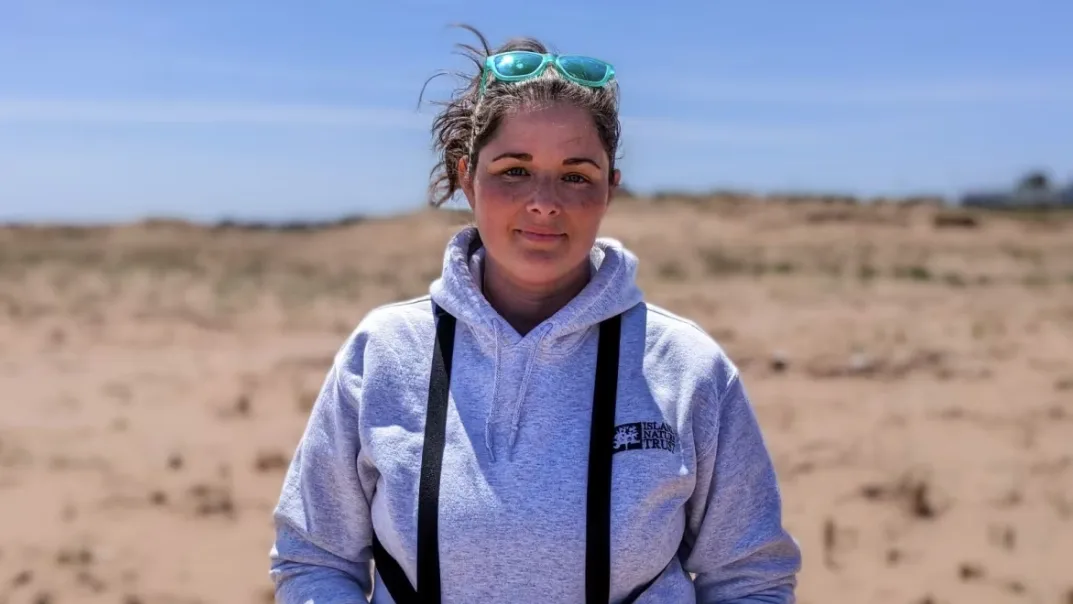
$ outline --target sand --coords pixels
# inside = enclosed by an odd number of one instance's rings
[[[864,602],[918,603],[1073,602],[1073,222],[1051,217],[973,214],[967,223],[935,207],[722,199],[708,200],[618,201],[602,232],[626,241],[642,258],[641,281],[651,301],[695,319],[718,338],[741,367],[777,465],[785,499],[786,523],[802,544],[805,560],[798,593],[801,603]],[[439,211],[314,229],[216,228],[166,221],[88,228],[0,227],[0,603],[271,603],[267,573],[271,518],[284,471],[332,355],[363,314],[377,304],[423,294],[439,269],[444,241],[468,216]]]

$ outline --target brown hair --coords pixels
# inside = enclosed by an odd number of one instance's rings
[[[556,69],[550,67],[540,77],[521,82],[499,82],[489,75],[483,97],[479,97],[481,77],[486,57],[502,52],[520,50],[544,53],[549,52],[545,44],[531,37],[515,38],[493,50],[480,32],[469,25],[458,25],[474,34],[481,44],[481,48],[464,44],[457,45],[476,66],[476,74],[455,73],[465,84],[454,91],[450,101],[435,103],[444,107],[432,123],[433,147],[439,159],[430,173],[429,205],[440,206],[460,189],[459,160],[465,156],[470,166],[475,166],[481,149],[494,134],[504,115],[523,106],[542,105],[554,102],[565,102],[586,110],[591,114],[598,134],[611,162],[609,174],[613,174],[621,127],[618,114],[619,104],[618,87],[614,82],[602,88],[592,88],[579,85],[561,77]]]

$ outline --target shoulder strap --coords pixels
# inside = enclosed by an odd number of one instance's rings
[[[373,540],[374,563],[388,591],[397,604],[417,604],[422,603],[439,604],[441,596],[438,532],[438,513],[440,474],[445,444],[446,417],[448,408],[450,376],[452,364],[456,318],[434,304],[434,320],[436,324],[436,334],[433,349],[429,386],[418,505],[417,574],[417,590],[411,585],[404,571],[395,559],[389,555],[375,534]]]
[[[591,424],[588,475],[586,546],[586,603],[591,604],[606,604],[610,597],[610,515],[612,476],[612,459],[619,362],[619,345],[621,326],[621,317],[616,315],[600,324]]]
[[[621,336],[621,314],[602,322],[600,328],[591,428],[588,476],[586,546],[586,604],[607,604],[610,600],[610,540],[613,455]],[[660,573],[628,594],[621,604],[633,604],[659,577]]]
[[[438,536],[438,511],[441,469],[445,445],[445,436],[456,319],[436,306],[438,320],[430,380],[419,492],[418,516],[417,589],[424,602],[439,603],[441,589]]]

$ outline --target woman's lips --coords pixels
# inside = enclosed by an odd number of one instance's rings
[[[539,230],[517,229],[516,232],[520,234],[520,236],[529,241],[540,243],[555,242],[565,237],[565,235],[543,230]]]

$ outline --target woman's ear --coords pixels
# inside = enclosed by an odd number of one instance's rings
[[[457,167],[458,181],[464,195],[471,209],[475,209],[475,199],[472,175],[469,169],[468,161],[466,157],[462,157],[458,159]]]
[[[614,169],[611,175],[607,203],[610,204],[618,189],[621,181],[621,173],[619,169]]]

